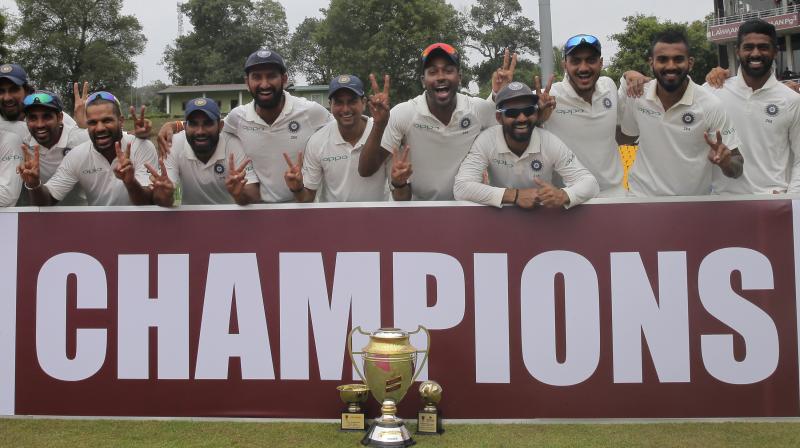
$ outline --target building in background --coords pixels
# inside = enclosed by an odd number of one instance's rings
[[[714,0],[714,18],[707,23],[707,31],[708,39],[719,46],[719,59],[721,67],[730,68],[737,68],[735,49],[737,33],[740,26],[744,21],[755,18],[759,18],[775,25],[779,36],[779,47],[780,51],[776,59],[776,73],[780,79],[789,78],[797,78],[800,71],[800,1],[796,0]]]
[[[167,116],[183,117],[186,103],[192,99],[201,97],[213,99],[218,104],[223,116],[239,105],[250,102],[252,98],[245,84],[219,84],[215,85],[179,86],[170,86],[157,93],[165,97],[165,109]],[[327,95],[328,85],[295,86],[291,84],[287,89],[292,95],[304,97],[329,108]]]

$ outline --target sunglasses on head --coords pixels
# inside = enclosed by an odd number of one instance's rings
[[[538,112],[538,105],[531,105],[521,108],[505,108],[497,109],[497,113],[498,112],[502,113],[505,117],[510,118],[514,118],[518,117],[521,113],[528,117],[533,115]]]
[[[46,93],[35,93],[29,95],[24,98],[23,103],[26,106],[30,106],[36,104],[51,104],[55,102],[55,98],[51,95]]]
[[[91,103],[100,99],[115,102],[120,107],[120,101],[112,94],[108,92],[102,91],[92,93],[92,94],[88,96],[86,103],[87,105]]]
[[[436,43],[431,45],[430,45],[423,51],[422,56],[424,58],[428,56],[433,50],[440,49],[451,55],[457,54],[457,50],[449,44],[441,43]]]
[[[565,44],[564,48],[564,52],[568,53],[574,48],[582,44],[587,44],[596,48],[599,50],[600,43],[597,37],[591,35],[585,34],[579,34],[568,39]]]

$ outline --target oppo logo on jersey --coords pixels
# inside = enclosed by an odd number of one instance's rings
[[[434,126],[426,124],[416,123],[414,125],[415,128],[432,131],[437,131],[441,128],[438,126]]]
[[[348,160],[350,156],[346,155],[336,155],[338,156],[333,156],[327,157],[320,159],[324,162],[334,162],[344,160]]]
[[[80,172],[83,174],[95,174],[103,171],[103,168],[98,168],[100,167],[96,168],[95,168],[83,170]]]

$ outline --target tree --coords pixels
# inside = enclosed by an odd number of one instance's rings
[[[444,0],[413,0],[397,1],[375,0],[331,0],[330,7],[325,11],[326,15],[313,34],[315,42],[321,49],[319,64],[335,76],[344,73],[354,74],[365,80],[371,72],[377,75],[387,74],[391,75],[392,103],[397,103],[418,95],[421,91],[420,82],[420,56],[423,49],[431,43],[446,42],[461,50],[463,46],[462,24],[456,10]],[[461,51],[463,67],[467,62],[465,55]]]
[[[316,18],[308,17],[298,25],[291,37],[288,47],[287,56],[287,63],[290,68],[290,74],[302,74],[306,79],[309,84],[328,84],[334,75],[330,67],[322,64],[321,60],[325,58],[321,55],[325,49],[316,39],[315,34],[319,28],[321,20]]]
[[[12,37],[9,32],[9,20],[6,9],[0,9],[0,60],[7,60],[10,54],[9,46],[10,46]]]
[[[485,59],[472,68],[480,86],[490,85],[492,73],[502,62],[505,49],[518,53],[523,58],[531,60],[539,53],[540,44],[538,30],[536,30],[534,21],[523,16],[522,9],[518,0],[479,0],[470,9],[468,14],[464,14],[465,32],[467,39],[464,47],[473,49]]]
[[[146,41],[141,25],[135,17],[121,14],[122,0],[16,0],[20,17],[16,35],[16,44],[12,59],[24,67],[32,81],[37,87],[50,89],[60,94],[67,101],[72,98],[72,82],[86,80],[91,83],[93,90],[102,89],[113,91],[120,91],[130,85],[137,75],[134,58],[143,52]]]
[[[607,71],[608,75],[617,81],[626,70],[635,70],[647,75],[652,75],[648,60],[651,43],[657,33],[670,29],[678,29],[687,34],[690,46],[690,53],[695,59],[694,67],[690,74],[693,80],[702,82],[709,70],[717,65],[717,54],[714,45],[707,40],[706,33],[706,26],[704,21],[695,21],[691,23],[679,23],[668,21],[660,22],[657,17],[640,14],[623,18],[626,25],[623,32],[609,36],[613,40],[617,42],[619,49]]]
[[[183,12],[189,19],[193,27],[193,31],[184,36],[177,38],[173,45],[167,47],[162,60],[173,83],[183,85],[242,83],[244,62],[249,55],[260,48],[268,48],[283,54],[285,50],[289,33],[283,6],[275,0],[190,0],[181,6]]]

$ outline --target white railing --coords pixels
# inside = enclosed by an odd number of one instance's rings
[[[758,11],[753,11],[741,14],[733,14],[715,18],[707,22],[707,27],[743,22],[750,19],[772,17],[787,14],[796,13],[800,12],[800,5],[790,5],[790,6]]]

